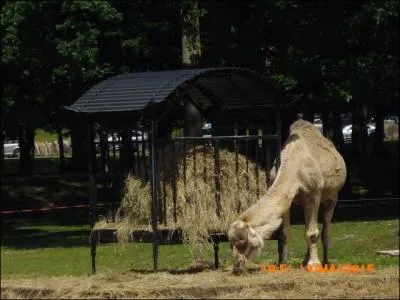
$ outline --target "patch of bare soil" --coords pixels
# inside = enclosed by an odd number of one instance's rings
[[[399,299],[399,268],[391,267],[377,270],[373,273],[346,273],[332,272],[320,273],[295,270],[288,272],[263,273],[259,270],[240,276],[233,276],[229,270],[211,271],[205,271],[195,274],[186,274],[174,275],[164,272],[150,274],[128,273],[123,275],[114,273],[102,274],[86,277],[19,278],[1,280],[1,299],[77,299],[82,298],[86,299],[157,298],[246,298],[281,299],[322,298],[353,299],[357,298],[388,299]]]

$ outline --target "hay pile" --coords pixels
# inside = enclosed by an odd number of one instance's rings
[[[217,216],[216,210],[214,149],[210,147],[197,147],[196,152],[196,161],[194,158],[193,149],[186,153],[186,179],[183,162],[178,163],[178,169],[176,182],[177,204],[176,202],[177,223],[174,222],[173,185],[171,166],[164,163],[159,175],[165,179],[165,188],[161,185],[159,198],[163,197],[162,191],[166,191],[165,195],[167,207],[166,217],[168,229],[181,229],[184,237],[184,242],[196,248],[196,250],[207,242],[209,238],[209,232],[215,232],[226,233],[228,227],[242,211],[258,201],[257,189],[260,196],[266,191],[266,174],[264,170],[258,168],[258,181],[255,163],[247,159],[244,155],[238,154],[238,169],[236,174],[236,154],[227,150],[220,150],[221,215]],[[117,214],[117,235],[119,241],[128,241],[132,230],[146,227],[151,228],[151,191],[149,183],[145,183],[139,178],[129,175],[125,181],[124,196]],[[164,159],[164,162],[172,162],[172,160]],[[101,223],[95,227],[100,228]],[[166,227],[160,224],[160,228]]]
[[[42,277],[38,276],[34,278],[2,278],[1,299],[145,299],[305,299],[319,298],[328,299],[399,299],[399,267],[389,267],[377,269],[375,273],[350,273],[334,272],[330,273],[306,272],[293,268],[293,272],[283,272],[263,273],[260,266],[244,276],[235,276],[228,270],[207,271],[191,274],[183,274],[179,275],[160,272],[149,274],[142,274],[129,272],[125,274],[106,272],[92,276],[70,277]]]
[[[393,140],[398,140],[399,138],[399,131],[398,124],[388,121],[390,122],[385,122],[384,125],[385,138],[388,140],[392,141]]]

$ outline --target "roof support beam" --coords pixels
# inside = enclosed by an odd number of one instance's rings
[[[202,84],[198,82],[194,82],[190,84],[195,87],[199,90],[211,100],[217,104],[218,105],[222,106],[224,105],[224,101],[220,99],[206,87]]]
[[[242,97],[249,103],[250,103],[251,107],[254,108],[256,107],[253,101],[251,101],[251,100],[246,93],[244,93],[242,89],[236,84],[238,83],[233,82],[232,77],[230,72],[226,77],[234,88],[237,93]]]

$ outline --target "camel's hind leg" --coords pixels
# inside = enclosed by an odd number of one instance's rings
[[[281,230],[279,231],[278,242],[279,263],[280,264],[287,264],[288,258],[288,246],[290,231],[290,208],[283,216],[283,220]]]
[[[336,195],[335,197],[330,199],[326,202],[321,205],[322,214],[323,222],[322,234],[323,254],[323,264],[329,264],[328,255],[330,244],[330,225],[336,204],[337,202],[338,196]]]
[[[311,196],[307,199],[307,203],[304,205],[305,221],[305,225],[306,229],[305,236],[307,244],[307,252],[304,262],[303,260],[303,265],[308,265],[321,264],[318,258],[317,247],[317,241],[319,236],[318,223],[318,212],[321,198],[319,193]]]

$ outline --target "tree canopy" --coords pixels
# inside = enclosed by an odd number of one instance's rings
[[[158,1],[152,0],[124,1],[29,1],[22,1],[6,1],[1,10],[2,53],[1,57],[2,83],[2,129],[9,135],[17,136],[24,129],[32,130],[45,126],[52,127],[55,122],[53,115],[60,107],[70,104],[92,85],[109,76],[122,73],[150,70],[175,69],[182,67],[182,33],[193,31],[199,34],[194,43],[199,55],[197,66],[243,66],[267,74],[289,93],[303,94],[311,99],[316,107],[354,104],[365,105],[374,115],[377,105],[382,106],[382,113],[398,110],[399,53],[398,48],[399,1],[231,1]]]

